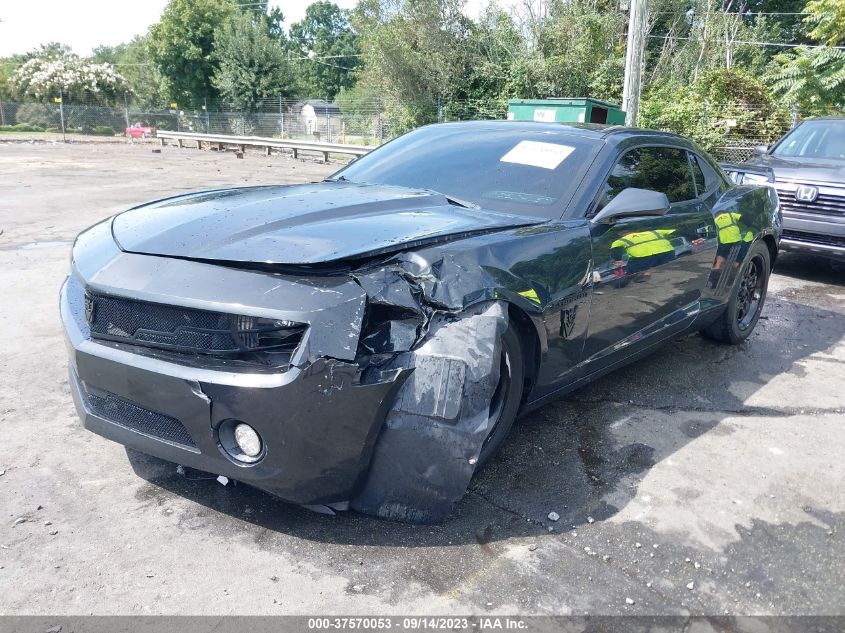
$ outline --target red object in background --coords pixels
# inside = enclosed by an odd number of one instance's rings
[[[614,278],[618,279],[625,276],[624,262],[620,261],[614,261],[614,268],[612,272]]]
[[[144,138],[152,136],[152,128],[139,122],[134,124],[130,127],[125,128],[125,136],[131,138]]]

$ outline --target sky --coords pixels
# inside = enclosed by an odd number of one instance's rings
[[[29,51],[44,43],[55,41],[67,44],[79,55],[90,55],[92,49],[100,44],[114,45],[131,40],[134,36],[144,34],[159,18],[168,0],[140,0],[130,3],[125,0],[40,0],[28,2],[0,0],[0,57]],[[281,8],[285,16],[285,25],[301,20],[310,1],[304,0],[271,0],[270,5]],[[487,4],[487,0],[468,0],[466,13],[474,17]],[[340,8],[351,8],[356,4],[356,0],[333,0]],[[506,5],[514,0],[504,0],[501,4]]]

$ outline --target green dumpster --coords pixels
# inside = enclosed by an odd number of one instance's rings
[[[509,100],[507,120],[526,121],[555,122],[584,122],[625,125],[625,113],[618,105],[590,98],[550,98],[548,99],[513,99]]]

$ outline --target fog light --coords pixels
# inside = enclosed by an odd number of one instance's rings
[[[234,430],[234,437],[237,444],[240,449],[247,457],[254,458],[260,455],[262,448],[262,443],[259,435],[252,427],[244,423],[239,423]]]
[[[252,426],[239,420],[229,419],[222,422],[218,428],[218,444],[223,454],[239,465],[252,465],[263,459],[267,450],[259,434]]]

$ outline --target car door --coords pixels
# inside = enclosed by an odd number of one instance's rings
[[[582,358],[586,361],[608,361],[629,354],[661,337],[679,330],[693,318],[713,264],[717,233],[709,204],[697,192],[691,159],[685,148],[667,146],[642,146],[628,150],[616,160],[590,215],[594,215],[621,191],[629,187],[658,191],[666,194],[670,202],[670,210],[663,216],[620,217],[613,222],[592,224],[590,229],[593,249],[593,285],[588,333]]]

